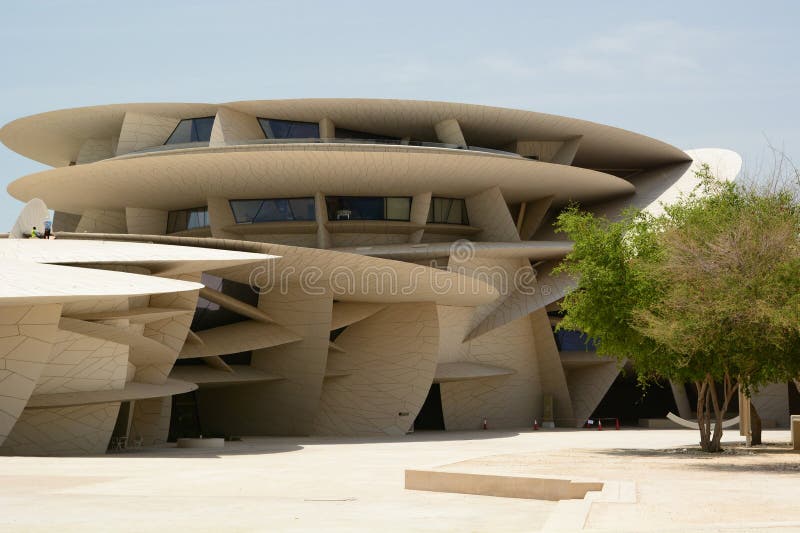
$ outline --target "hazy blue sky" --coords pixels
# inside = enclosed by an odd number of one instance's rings
[[[765,159],[766,138],[800,161],[800,112],[796,101],[800,95],[800,3],[792,1],[648,2],[421,1],[386,2],[238,1],[19,1],[1,0],[0,11],[0,125],[29,114],[67,107],[139,101],[219,101],[300,97],[387,97],[442,100],[514,107],[583,118],[648,134],[683,148],[724,147],[738,151],[752,169]],[[45,168],[4,148],[0,148],[0,230],[8,230],[22,205],[5,194],[5,185],[18,177]]]

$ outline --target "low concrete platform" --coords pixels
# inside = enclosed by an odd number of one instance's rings
[[[583,499],[589,491],[602,491],[604,484],[599,481],[574,481],[567,478],[547,477],[531,475],[510,475],[434,470],[405,470],[405,489],[504,497],[555,501],[573,499]]]

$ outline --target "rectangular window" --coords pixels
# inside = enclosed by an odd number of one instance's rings
[[[187,230],[206,227],[209,226],[208,210],[207,206],[182,210],[172,211],[168,212],[167,229],[166,233],[174,233]]]
[[[469,225],[465,203],[464,199],[432,197],[428,218],[428,223]]]
[[[313,197],[304,197],[302,198],[289,198],[246,200],[229,200],[237,224],[283,221],[315,221],[315,205]]]
[[[198,142],[209,142],[212,129],[215,117],[207,117],[184,119],[179,122],[175,129],[164,144],[166,145],[173,144],[180,144]]]
[[[359,131],[340,128],[335,128],[335,137],[338,139],[370,140],[387,141],[399,141],[401,138],[388,136],[372,133]]]
[[[411,197],[367,197],[345,196],[328,196],[326,200],[329,220],[385,220],[410,221]]]
[[[308,138],[318,139],[320,137],[319,124],[312,122],[304,122],[262,118],[257,119],[267,139]]]

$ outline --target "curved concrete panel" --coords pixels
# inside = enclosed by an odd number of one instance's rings
[[[76,406],[123,401],[139,400],[169,396],[189,392],[197,389],[197,384],[172,378],[162,384],[157,385],[133,382],[127,383],[123,389],[33,395],[25,409],[37,409]]]
[[[22,209],[10,231],[9,238],[14,239],[22,239],[30,235],[33,228],[36,227],[38,232],[44,235],[44,229],[45,221],[50,219],[48,208],[42,200],[38,198],[33,198]]]
[[[515,372],[512,370],[496,366],[467,362],[454,362],[450,363],[438,363],[434,378],[434,383],[443,383],[457,381],[463,381],[510,375]]]
[[[352,194],[353,190],[365,189],[376,195],[393,196],[418,194],[435,190],[443,196],[459,197],[480,193],[490,183],[498,184],[508,202],[527,201],[555,194],[555,202],[598,200],[631,193],[635,190],[629,182],[609,174],[582,168],[491,154],[448,149],[338,144],[300,144],[187,150],[182,155],[168,152],[133,158],[106,160],[90,164],[52,169],[21,178],[9,184],[8,193],[23,201],[39,196],[52,208],[77,214],[98,205],[120,210],[133,206],[170,210],[207,204],[209,197],[236,198],[271,198],[307,196],[318,190],[328,194]]]
[[[315,433],[327,435],[369,434],[376,435],[403,435],[410,429],[427,395],[435,374],[439,339],[435,304],[394,304],[364,320],[351,325],[337,338],[337,342],[347,353],[329,356],[327,371],[340,377],[325,381],[315,422]]]
[[[603,168],[620,168],[621,161],[639,167],[663,164],[684,159],[685,155],[678,149],[660,141],[635,133],[583,120],[529,111],[459,103],[387,99],[289,99],[285,100],[259,100],[212,104],[163,103],[117,104],[59,110],[18,119],[0,129],[0,140],[10,148],[30,158],[52,166],[63,166],[76,159],[86,139],[110,139],[120,136],[126,113],[150,115],[164,119],[201,117],[218,115],[221,137],[225,142],[260,134],[255,126],[242,127],[231,111],[248,116],[334,124],[342,127],[391,136],[433,140],[437,137],[434,125],[446,121],[456,121],[467,144],[493,147],[501,138],[505,143],[515,140],[539,139],[563,142],[580,138],[579,150],[572,160],[573,164]]]

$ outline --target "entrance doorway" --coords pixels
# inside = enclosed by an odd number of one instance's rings
[[[445,430],[441,397],[440,384],[434,383],[431,387],[425,401],[414,422],[414,430]]]
[[[201,434],[201,430],[197,402],[196,391],[184,393],[172,396],[172,405],[168,441],[175,442],[179,438],[198,438]]]

